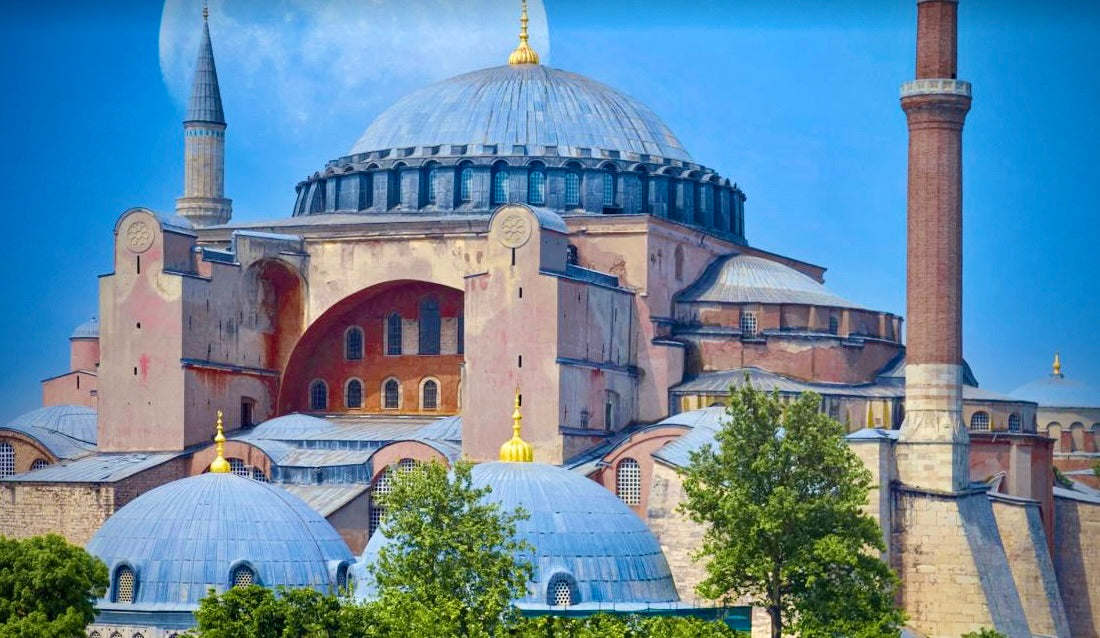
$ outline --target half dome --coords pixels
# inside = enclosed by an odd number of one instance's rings
[[[734,255],[711,265],[704,274],[678,297],[678,301],[689,302],[789,304],[797,304],[857,309],[862,307],[833,293],[816,280],[786,265],[764,258],[747,255]]]
[[[498,146],[494,154],[511,155],[514,145],[528,146],[519,155],[543,155],[539,147],[556,147],[560,156],[575,156],[574,150],[582,148],[643,154],[677,160],[690,161],[690,156],[669,128],[645,105],[603,84],[580,75],[538,65],[503,65],[460,75],[420,89],[395,103],[373,121],[350,151],[350,155],[390,149],[447,145]]]
[[[99,339],[99,321],[94,317],[76,327],[70,337],[70,339]]]

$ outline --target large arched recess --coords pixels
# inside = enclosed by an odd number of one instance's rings
[[[275,370],[283,370],[303,329],[304,303],[304,286],[301,278],[294,267],[276,259],[264,259],[251,264],[244,273],[245,296],[254,300],[255,313],[252,319],[262,341],[260,367]]]
[[[363,414],[404,414],[445,415],[458,413],[458,393],[463,357],[461,353],[464,291],[434,283],[411,280],[396,280],[367,287],[337,302],[306,329],[291,355],[280,387],[277,411],[279,415],[295,412]],[[428,298],[436,301],[440,318],[440,354],[419,354],[417,333],[424,303]],[[387,354],[385,330],[388,318],[395,313],[402,319],[402,346],[400,354]],[[363,333],[362,359],[348,359],[345,347],[346,334],[351,327],[358,327]],[[421,400],[421,381],[428,376],[439,381],[437,404],[434,409],[425,409]],[[385,408],[382,389],[384,381],[392,377],[400,382],[400,400],[397,408]],[[313,409],[310,404],[309,386],[320,379],[327,387],[327,406],[323,409]],[[348,408],[345,393],[350,378],[362,383],[362,408]]]

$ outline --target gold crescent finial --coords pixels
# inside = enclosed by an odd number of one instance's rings
[[[1061,369],[1060,354],[1056,351],[1053,364],[1053,374],[1061,377]]]
[[[510,54],[508,61],[509,65],[539,65],[539,55],[529,46],[528,39],[528,23],[527,0],[522,0],[521,23],[521,27],[519,35],[519,44],[515,50]]]
[[[224,457],[224,446],[226,439],[223,430],[223,414],[220,409],[217,414],[216,434],[214,438],[217,455],[215,460],[211,463],[210,470],[211,473],[230,473],[231,467],[229,463]]]
[[[499,456],[500,460],[506,462],[533,462],[533,447],[521,438],[520,434],[522,426],[521,401],[521,394],[517,385],[515,396],[513,419],[513,437],[501,446]]]

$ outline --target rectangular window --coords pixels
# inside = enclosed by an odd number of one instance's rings
[[[615,204],[615,174],[605,173],[603,176],[603,203],[605,207],[613,207]]]
[[[568,172],[565,176],[565,188],[564,193],[565,205],[569,207],[579,206],[580,202],[580,195],[579,191],[580,183],[580,176],[574,172]]]

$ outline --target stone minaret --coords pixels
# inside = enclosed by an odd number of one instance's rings
[[[954,493],[969,486],[968,456],[969,438],[961,418],[962,347],[961,343],[962,271],[962,196],[961,161],[962,127],[971,103],[971,84],[957,80],[957,0],[918,0],[918,22],[916,79],[901,86],[901,101],[909,126],[908,197],[907,311],[909,330],[907,348],[905,417],[898,447],[898,471],[900,480],[909,486]]]
[[[185,140],[185,179],[183,196],[177,200],[176,210],[179,215],[189,220],[197,227],[228,223],[231,215],[232,201],[224,197],[224,150],[226,123],[224,115],[208,26],[208,9],[204,6],[202,36],[197,59],[191,95],[184,124]]]

